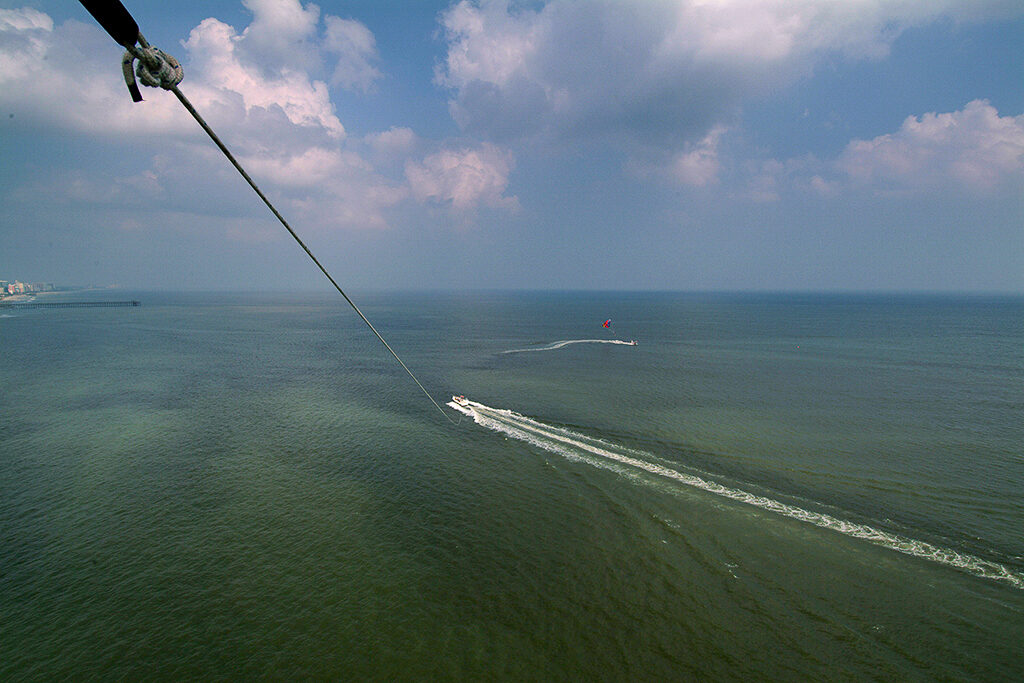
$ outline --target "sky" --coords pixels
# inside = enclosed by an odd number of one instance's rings
[[[125,2],[149,42],[179,60],[186,72],[180,88],[342,286],[351,289],[458,289],[911,291],[1024,293],[1024,4],[1017,0],[468,0],[453,2],[378,0],[184,0],[174,3]],[[78,2],[0,0],[0,279],[156,290],[325,290],[331,287],[169,91],[143,87],[143,103],[132,103],[121,74],[121,50]]]

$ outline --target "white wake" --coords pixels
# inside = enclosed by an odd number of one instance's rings
[[[596,343],[601,344],[612,344],[632,346],[636,344],[630,341],[599,339],[579,339],[577,340],[568,340],[558,341],[543,347],[535,347],[523,349],[516,349],[504,351],[503,353],[518,353],[556,350],[572,344]]]
[[[826,514],[807,510],[738,489],[728,487],[708,479],[678,471],[669,467],[648,461],[654,455],[616,445],[562,428],[544,424],[509,410],[498,409],[468,400],[465,406],[450,401],[447,405],[473,418],[477,424],[573,460],[627,474],[629,469],[645,471],[710,493],[834,531],[909,555],[943,564],[981,577],[1005,582],[1018,589],[1024,589],[1024,575],[1001,564],[857,523],[848,521]]]

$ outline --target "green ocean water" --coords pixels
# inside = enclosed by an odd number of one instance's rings
[[[104,293],[103,297],[141,300],[140,308],[0,310],[0,680],[232,680],[245,678],[367,680],[1020,680],[1024,662],[1024,299],[1008,297],[622,293],[365,294],[356,301],[440,403],[463,393],[474,408],[442,417],[339,297],[326,294]]]

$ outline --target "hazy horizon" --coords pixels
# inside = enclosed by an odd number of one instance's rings
[[[341,286],[347,293],[382,294],[484,294],[491,293],[500,294],[531,293],[632,294],[731,295],[883,296],[946,296],[970,298],[977,297],[995,297],[1018,298],[1024,297],[1024,292],[992,290],[885,289],[711,289],[625,288],[614,289],[602,288],[578,288],[486,287],[352,287]],[[326,287],[266,288],[242,288],[220,287],[199,288],[171,287],[154,288],[99,284],[61,284],[43,280],[34,282],[49,282],[57,288],[51,293],[82,291],[119,291],[143,293],[276,294],[293,295],[322,294],[326,296],[340,296],[327,282]]]

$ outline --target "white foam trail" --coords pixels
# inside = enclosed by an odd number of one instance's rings
[[[511,411],[493,408],[468,400],[468,407],[449,402],[449,406],[473,418],[477,424],[571,459],[622,472],[621,467],[638,469],[727,498],[856,538],[909,555],[959,569],[984,578],[1006,582],[1015,588],[1024,590],[1024,575],[1000,564],[925,542],[907,538],[866,525],[843,520],[830,515],[811,511],[741,490],[728,487],[708,479],[678,471],[634,456],[655,457],[649,454],[624,448],[565,429],[544,424]]]
[[[571,344],[594,343],[612,344],[633,346],[634,345],[631,341],[598,339],[578,339],[576,340],[566,340],[555,342],[547,346],[541,347],[522,349],[515,349],[502,352],[507,354],[512,353],[534,352],[541,351],[549,351],[559,349]]]

